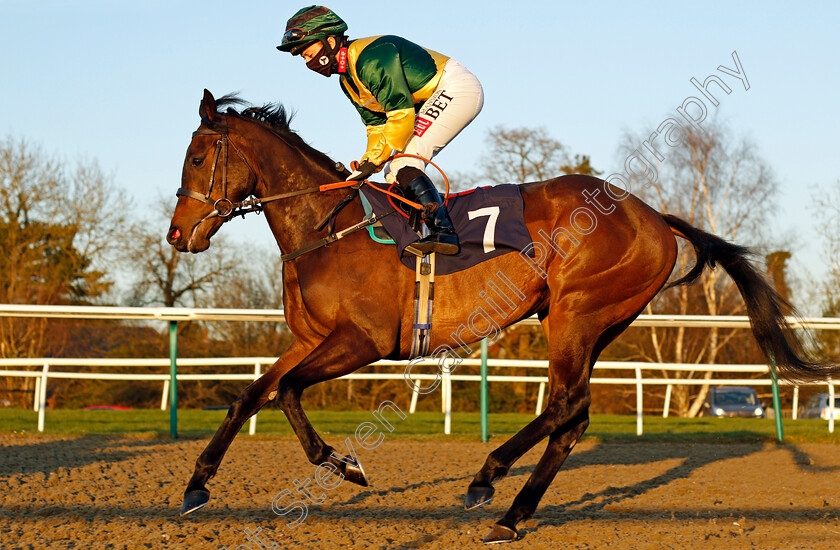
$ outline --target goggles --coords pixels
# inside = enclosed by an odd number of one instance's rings
[[[287,30],[284,34],[282,42],[284,44],[291,42],[297,42],[302,40],[308,36],[322,33],[339,35],[341,33],[325,32],[325,29],[336,26],[334,22],[327,22],[309,31],[305,31],[297,26]]]
[[[301,40],[311,33],[298,28],[294,28],[287,30],[283,37],[282,42],[285,43],[292,42],[296,42]]]

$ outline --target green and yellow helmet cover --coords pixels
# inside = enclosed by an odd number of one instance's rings
[[[312,42],[324,39],[330,36],[342,35],[347,31],[348,27],[344,21],[330,9],[323,6],[310,6],[297,11],[288,21],[281,45],[277,46],[278,50],[291,53],[296,55]]]

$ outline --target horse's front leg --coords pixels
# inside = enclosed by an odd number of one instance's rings
[[[355,326],[345,327],[334,331],[297,366],[290,371],[281,379],[278,389],[277,402],[287,417],[304,450],[309,461],[314,464],[331,464],[333,473],[361,486],[367,486],[368,483],[361,465],[353,456],[347,457],[335,453],[333,448],[326,444],[315,430],[301,406],[300,399],[304,389],[319,382],[343,376],[380,359],[390,351],[382,340],[378,346],[365,330]]]
[[[227,415],[209,443],[197,460],[194,472],[186,487],[181,515],[185,515],[206,505],[209,500],[209,492],[205,486],[206,482],[214,476],[230,444],[243,425],[252,415],[257,413],[263,406],[276,397],[278,383],[282,376],[298,363],[306,354],[306,349],[296,340],[287,352],[281,356],[273,366],[244,390],[229,408]]]

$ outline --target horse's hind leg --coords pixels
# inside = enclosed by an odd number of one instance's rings
[[[516,526],[519,522],[531,517],[535,511],[539,502],[573,448],[589,425],[589,417],[587,409],[568,424],[559,428],[549,436],[549,443],[537,465],[526,483],[517,495],[512,505],[503,518],[495,524],[485,538],[484,542],[489,543],[513,541],[517,536]]]
[[[567,411],[572,411],[570,420],[557,427],[548,438],[548,446],[524,486],[503,518],[496,523],[484,539],[486,543],[510,541],[516,539],[516,524],[531,517],[554,478],[589,424],[589,375],[602,350],[630,325],[640,312],[638,311],[621,322],[614,325],[603,332],[582,364],[586,377],[578,381],[577,385],[585,390],[586,398],[577,403],[567,400],[565,407]],[[549,378],[559,364],[552,363],[549,367]],[[553,401],[555,397],[553,390],[549,398]],[[570,418],[564,414],[562,418]]]
[[[587,322],[577,319],[572,330],[558,330],[558,327],[570,326],[561,315],[550,315],[551,325],[556,328],[549,333],[550,350],[548,406],[540,416],[491,454],[470,485],[467,496],[467,507],[474,507],[490,499],[493,493],[492,482],[506,475],[513,463],[542,439],[549,435],[549,445],[528,481],[503,519],[498,522],[484,540],[488,543],[510,541],[517,537],[516,524],[532,514],[545,491],[571,449],[588,426],[588,413],[591,400],[589,380],[590,358],[596,343],[591,335],[599,332],[596,327],[587,326]]]
[[[194,472],[187,485],[180,515],[185,515],[202,507],[208,502],[210,494],[205,485],[208,480],[214,476],[231,442],[247,420],[275,397],[277,385],[281,377],[305,355],[305,349],[296,341],[288,351],[267,371],[259,378],[246,387],[229,409],[226,417],[203,452],[197,459]]]
[[[489,454],[484,464],[468,487],[465,503],[466,509],[472,509],[488,502],[494,494],[493,483],[506,475],[514,463],[525,453],[546,437],[587,409],[590,401],[587,365],[591,346],[584,341],[581,331],[571,333],[556,329],[554,336],[558,338],[562,331],[564,339],[562,343],[552,344],[549,371],[549,393],[547,407],[539,416],[498,448]],[[555,327],[567,326],[570,321],[567,317],[555,314],[551,318],[551,325]],[[550,343],[553,333],[548,330],[549,318],[545,317],[542,322]]]

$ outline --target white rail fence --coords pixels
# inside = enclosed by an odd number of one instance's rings
[[[634,374],[626,377],[592,377],[592,384],[635,385],[636,401],[637,435],[643,434],[643,403],[645,386],[667,386],[662,416],[668,416],[671,392],[673,385],[733,385],[770,386],[769,366],[760,364],[750,365],[693,364],[598,361],[594,370],[629,370]],[[38,413],[38,431],[44,431],[47,390],[49,379],[74,379],[160,381],[163,385],[161,409],[166,409],[175,368],[169,373],[126,373],[55,371],[51,367],[99,367],[165,368],[174,366],[169,359],[85,359],[63,358],[16,358],[0,360],[0,376],[35,378],[33,407]],[[0,304],[0,317],[26,317],[166,321],[170,323],[181,321],[285,321],[283,310],[192,309],[188,308],[123,308],[88,306],[33,306]],[[177,374],[178,382],[197,380],[254,380],[277,359],[270,357],[241,357],[237,358],[176,358],[177,365],[182,367],[213,366],[222,368],[253,366],[253,373],[221,373]],[[744,316],[704,316],[640,315],[632,327],[694,327],[749,328],[749,320]],[[444,415],[444,433],[451,434],[452,382],[481,382],[479,374],[457,374],[443,369],[442,374],[410,374],[413,381],[440,381],[442,411]],[[488,375],[486,381],[496,383],[526,382],[538,384],[535,415],[541,411],[548,377],[541,375]],[[643,375],[648,371],[672,371],[753,374],[764,378],[669,378]],[[840,330],[840,318],[789,319],[794,328]],[[487,366],[491,368],[513,368],[548,369],[548,361],[504,360],[487,358]],[[405,379],[405,372],[377,373],[357,372],[341,378],[347,380],[382,380]],[[438,361],[434,359],[412,362],[413,368],[425,367],[438,368]],[[372,365],[407,368],[408,361],[383,361]],[[415,412],[419,392],[406,387],[411,394],[410,412]],[[462,359],[458,366],[480,366],[482,359]],[[826,380],[832,409],[834,402],[835,387],[833,380]],[[796,419],[798,404],[798,387],[794,386],[792,415]],[[249,434],[255,434],[257,416],[250,420]],[[521,325],[538,325],[538,320],[532,318],[521,321]],[[832,410],[829,415],[829,432],[834,431],[834,414]],[[19,370],[23,368],[33,368],[39,370]]]
[[[35,378],[33,410],[38,412],[38,430],[43,432],[45,428],[46,400],[49,379],[70,379],[152,381],[162,382],[161,409],[166,411],[170,389],[170,373],[125,373],[57,371],[52,368],[89,367],[100,368],[121,367],[166,369],[170,365],[167,359],[100,359],[32,358],[28,359],[0,359],[0,376]],[[594,370],[633,371],[632,377],[593,377],[590,383],[635,386],[636,402],[637,434],[643,434],[644,386],[667,386],[664,406],[662,416],[668,417],[671,389],[674,385],[706,385],[771,386],[770,378],[685,379],[655,377],[646,371],[671,371],[757,374],[766,375],[770,372],[766,365],[731,365],[655,363],[600,361],[595,364]],[[213,366],[223,368],[253,366],[253,373],[221,373],[178,374],[178,382],[205,380],[227,381],[232,380],[253,381],[277,360],[271,357],[239,357],[235,358],[178,358],[178,367],[200,367]],[[479,374],[456,374],[444,372],[440,377],[441,404],[444,415],[444,434],[451,434],[452,394],[452,382],[481,382]],[[494,375],[486,377],[490,383],[532,383],[537,385],[535,416],[543,410],[547,375]],[[548,369],[548,361],[487,359],[488,368],[509,368]],[[405,373],[401,372],[373,373],[357,372],[344,376],[339,380],[405,380]],[[413,373],[410,379],[415,383],[428,380],[430,386],[438,379],[438,375]],[[409,413],[415,413],[419,394],[406,384],[406,390],[410,395]],[[433,359],[412,362],[414,368],[438,368],[438,362]],[[388,366],[404,368],[409,364],[405,361],[380,361],[370,366]],[[794,386],[792,413],[795,420],[798,406],[798,386]],[[481,359],[464,359],[459,366],[480,366]],[[250,419],[249,434],[256,433],[257,415]],[[834,412],[829,417],[829,431],[833,432]],[[834,384],[827,380],[829,394],[834,394]],[[27,367],[39,370],[13,370]]]

